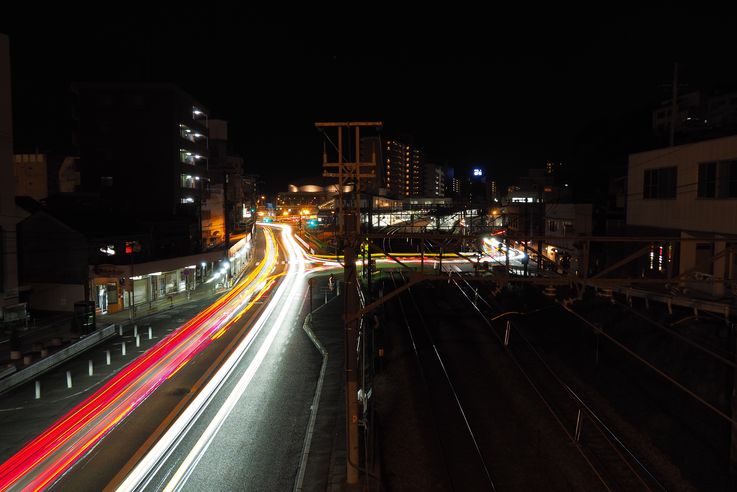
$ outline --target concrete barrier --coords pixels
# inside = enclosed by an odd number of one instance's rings
[[[14,366],[9,366],[4,369],[0,370],[0,379],[4,378],[16,372],[16,367]]]
[[[0,380],[0,394],[5,392],[12,388],[25,383],[33,379],[97,344],[116,334],[114,324],[96,331],[73,344],[41,360],[36,363],[9,376]]]

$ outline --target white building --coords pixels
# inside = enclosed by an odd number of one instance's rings
[[[679,231],[682,239],[678,254],[678,273],[692,280],[714,279],[713,287],[705,288],[705,283],[685,282],[693,290],[700,290],[718,297],[725,295],[725,289],[734,281],[737,270],[734,248],[737,244],[737,135],[722,138],[633,154],[629,156],[627,225]]]

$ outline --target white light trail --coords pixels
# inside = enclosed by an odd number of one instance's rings
[[[266,355],[276,335],[284,322],[293,303],[289,302],[280,302],[285,295],[288,299],[300,296],[304,286],[301,281],[304,275],[304,258],[291,233],[291,229],[288,225],[268,224],[281,230],[283,242],[287,248],[290,259],[287,274],[248,334],[176,421],[170,427],[120,485],[117,491],[131,491],[145,488],[153,477],[174,451],[234,370],[275,310],[279,309],[278,315],[259,350],[227,399],[170,480],[165,490],[179,490],[194,469],[237,402],[247,388]]]

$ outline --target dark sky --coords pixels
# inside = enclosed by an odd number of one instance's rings
[[[62,148],[68,144],[69,86],[73,80],[174,82],[210,108],[211,116],[229,120],[232,145],[245,157],[248,171],[262,174],[271,190],[283,189],[289,178],[320,174],[321,140],[313,126],[315,120],[383,120],[383,135],[411,134],[433,160],[461,168],[484,164],[488,174],[506,180],[528,167],[542,166],[548,160],[570,162],[590,173],[600,173],[604,162],[629,151],[638,150],[650,125],[650,109],[668,95],[674,60],[682,66],[680,78],[690,88],[737,87],[737,66],[734,62],[736,16],[719,12],[698,12],[676,9],[666,4],[646,10],[540,10],[531,5],[515,10],[456,10],[402,12],[371,4],[361,13],[330,14],[328,5],[285,17],[252,12],[243,7],[167,8],[150,3],[146,8],[74,12],[44,5],[42,17],[29,8],[0,17],[0,31],[10,35],[13,76],[15,139],[19,150]]]

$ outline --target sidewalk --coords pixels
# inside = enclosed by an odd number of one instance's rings
[[[352,490],[346,484],[345,405],[345,358],[343,314],[343,296],[328,292],[326,304],[325,290],[327,286],[327,275],[317,276],[313,296],[314,308],[310,326],[315,336],[328,353],[324,378],[308,456],[306,462],[302,491],[316,492],[321,491],[341,492]]]
[[[27,442],[35,437],[107,381],[119,371],[198,313],[211,304],[211,299],[206,296],[201,299],[175,304],[173,308],[159,310],[137,320],[139,339],[135,338],[132,325],[123,330],[123,336],[116,334],[90,349],[71,357],[59,365],[35,378],[0,395],[0,462],[10,457]],[[40,399],[35,396],[35,381],[40,383]],[[72,387],[67,386],[67,372],[71,375]],[[90,362],[93,368],[92,375],[89,370]],[[126,346],[125,354],[122,349],[124,342]]]

